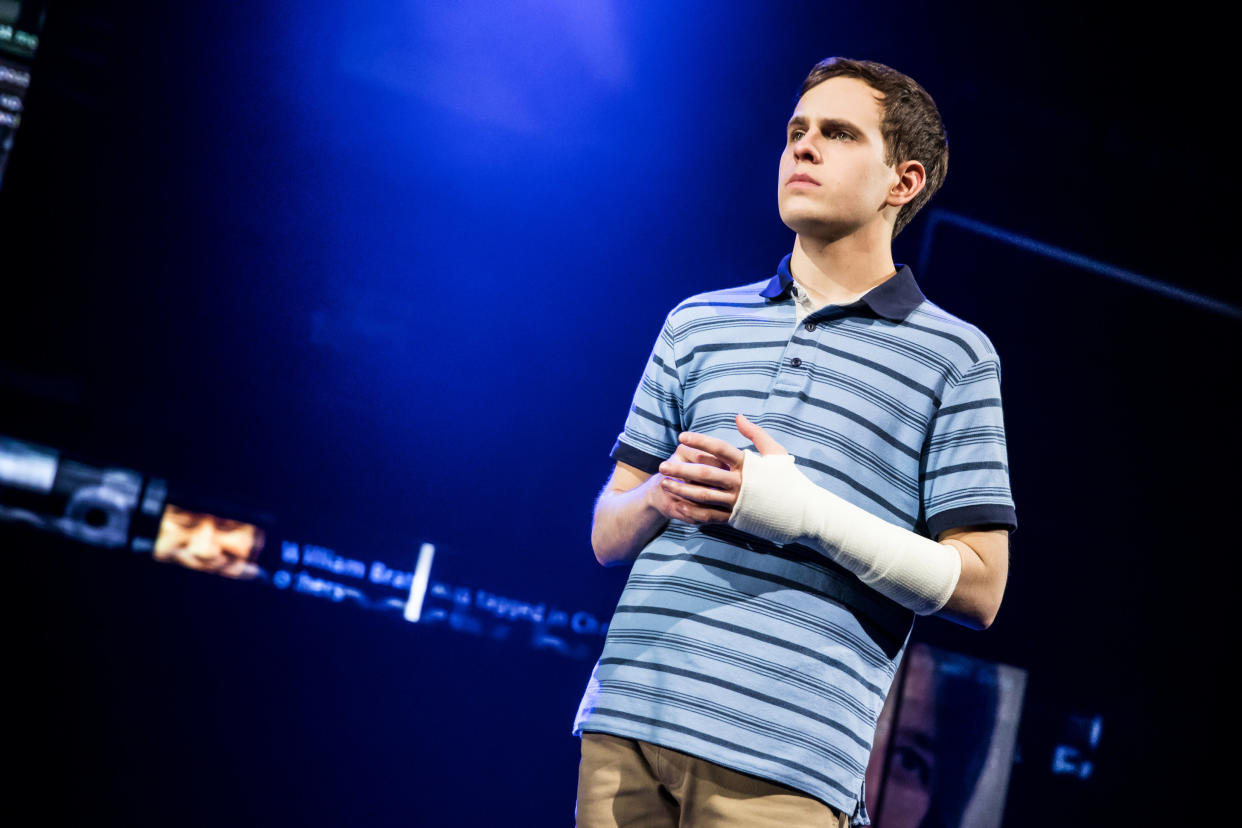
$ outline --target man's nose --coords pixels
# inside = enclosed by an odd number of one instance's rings
[[[208,522],[204,521],[197,526],[191,534],[186,546],[189,551],[196,554],[212,554],[218,546],[213,528]]]
[[[817,163],[820,159],[820,154],[812,139],[811,133],[808,133],[793,144],[793,155],[796,160]]]

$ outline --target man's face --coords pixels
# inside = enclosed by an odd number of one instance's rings
[[[778,207],[783,222],[801,236],[828,241],[839,239],[872,222],[879,221],[893,185],[899,180],[895,169],[884,163],[885,150],[880,129],[882,113],[878,92],[861,80],[836,76],[808,90],[799,101],[788,125],[785,148],[780,158],[778,182]]]
[[[907,655],[902,669],[900,694],[892,692],[883,710],[881,725],[877,730],[870,761],[866,773],[866,787],[869,808],[886,828],[917,828],[928,811],[936,781],[937,765],[934,747],[937,734],[935,664],[933,656],[924,648],[914,644]],[[882,799],[882,813],[876,813],[877,803]],[[900,709],[894,705],[900,696]],[[896,717],[896,731],[891,730]]]
[[[257,551],[258,530],[254,525],[185,510],[170,504],[165,511],[155,545],[154,556],[156,560],[178,563],[189,568],[236,577],[247,577],[250,573],[251,559]]]

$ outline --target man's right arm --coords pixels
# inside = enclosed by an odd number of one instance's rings
[[[611,566],[632,562],[643,548],[664,528],[670,518],[691,520],[684,511],[697,506],[670,492],[660,485],[665,476],[659,473],[650,474],[619,460],[596,503],[592,528],[592,544],[595,555],[601,565]],[[711,456],[686,446],[680,446],[670,458],[682,462],[719,464]]]
[[[660,474],[651,475],[625,463],[618,461],[609,479],[596,501],[592,530],[592,545],[597,561],[606,567],[631,562],[647,542],[661,530],[669,518],[649,503],[653,487],[658,491]]]

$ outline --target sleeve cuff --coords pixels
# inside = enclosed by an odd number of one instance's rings
[[[931,516],[926,520],[930,538],[937,539],[941,533],[952,529],[964,527],[981,527],[993,529],[1003,528],[1012,533],[1017,529],[1016,511],[1013,506],[998,504],[979,504],[946,510]]]
[[[660,464],[667,458],[655,456],[635,448],[618,440],[611,451],[610,455],[614,460],[625,463],[649,474],[657,474]]]

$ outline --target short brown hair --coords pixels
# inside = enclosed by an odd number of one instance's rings
[[[841,76],[861,79],[884,97],[881,101],[882,113],[880,128],[885,147],[885,163],[890,165],[909,160],[919,160],[926,172],[926,184],[922,191],[900,209],[894,227],[894,238],[941,186],[947,173],[948,157],[947,136],[936,104],[929,94],[913,79],[881,63],[830,56],[816,64],[802,84],[799,98],[812,88],[833,77]]]

